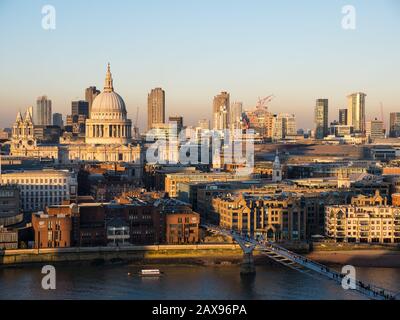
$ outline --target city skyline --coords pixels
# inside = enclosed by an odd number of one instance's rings
[[[389,121],[389,113],[398,111],[399,105],[396,99],[396,76],[400,70],[397,61],[400,51],[400,46],[395,40],[400,24],[398,19],[400,8],[395,1],[385,1],[378,4],[371,1],[354,1],[352,5],[357,9],[357,30],[343,30],[341,26],[343,1],[335,1],[326,5],[311,0],[298,5],[285,1],[281,3],[255,1],[249,4],[232,1],[227,7],[225,2],[205,6],[198,4],[184,5],[177,0],[166,4],[156,1],[138,4],[118,2],[104,6],[101,1],[67,4],[53,0],[57,15],[56,30],[46,31],[41,28],[43,0],[30,3],[3,1],[0,5],[0,32],[6,40],[0,58],[3,71],[0,75],[0,106],[4,111],[0,127],[11,127],[17,111],[34,105],[38,96],[47,95],[53,104],[53,111],[67,115],[72,101],[84,99],[85,89],[92,85],[102,90],[104,64],[110,61],[118,78],[115,85],[126,101],[128,115],[133,118],[139,106],[139,123],[146,124],[147,94],[151,88],[162,87],[166,92],[166,117],[179,114],[184,117],[185,124],[194,125],[202,118],[212,119],[212,98],[221,91],[229,91],[232,101],[242,101],[244,110],[255,107],[258,97],[273,94],[277,97],[269,106],[272,113],[284,112],[297,114],[298,128],[313,128],[313,109],[317,98],[324,97],[330,100],[329,121],[337,119],[338,110],[347,106],[347,95],[358,91],[367,93],[366,121],[380,117],[380,102],[384,105],[386,127]],[[22,14],[19,24],[13,23],[11,12]],[[215,46],[223,36],[227,46]],[[153,25],[146,21],[155,16],[158,22]],[[219,14],[225,12],[226,23],[222,23]],[[107,38],[100,51],[97,44]],[[88,20],[86,12],[92,12]],[[24,94],[19,93],[22,87]]]

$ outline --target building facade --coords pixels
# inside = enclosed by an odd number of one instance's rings
[[[20,171],[7,173],[2,173],[1,178],[1,184],[7,184],[16,185],[20,191],[20,198],[21,208],[25,211],[32,211],[43,210],[48,206],[60,204],[65,200],[70,200],[76,198],[77,194],[77,179],[75,173],[64,170],[45,170]]]
[[[151,90],[151,91],[148,95],[148,123],[147,127],[150,131],[154,126],[156,124],[161,124],[165,123],[165,91],[161,88],[156,88]]]
[[[63,214],[50,214],[42,212],[39,212],[32,214],[32,226],[34,231],[35,241],[35,248],[54,248],[71,247],[72,220],[71,216]]]
[[[52,123],[52,101],[46,96],[42,96],[37,98],[37,102],[34,117],[34,121],[35,125],[51,125]]]
[[[237,196],[228,195],[215,197],[212,202],[213,210],[219,217],[219,223],[221,227],[234,230],[251,235],[263,235],[272,241],[293,240],[302,240],[306,239],[306,224],[307,222],[306,211],[301,207],[300,200],[291,198],[242,194]]]
[[[365,104],[366,94],[359,92],[351,94],[347,97],[348,101],[347,124],[353,127],[354,131],[360,133],[365,133],[366,127]]]
[[[366,136],[370,142],[372,142],[377,139],[383,139],[385,138],[385,134],[384,125],[383,121],[375,119],[375,120],[368,121],[366,124]]]
[[[277,115],[274,120],[273,131],[273,140],[279,140],[284,139],[290,137],[296,136],[297,134],[296,119],[294,114],[283,114],[283,113]]]
[[[200,119],[198,122],[198,127],[202,129],[203,130],[209,130],[210,128],[210,123],[209,119]]]
[[[347,119],[347,114],[348,110],[346,109],[340,109],[339,112],[339,124],[342,125],[347,125],[348,120]]]
[[[0,185],[0,225],[5,227],[19,223],[23,220],[23,216],[20,205],[21,201],[20,196],[20,191],[17,185],[3,184],[5,185]]]
[[[64,124],[63,121],[63,117],[61,113],[54,113],[53,116],[53,125],[55,126],[59,126],[57,127],[63,128]]]
[[[224,130],[229,128],[230,114],[230,94],[227,92],[221,92],[220,94],[214,97],[213,102],[213,129],[216,130]]]
[[[242,119],[243,107],[243,103],[241,102],[232,102],[232,103],[230,107],[230,128],[233,129],[241,129],[242,127]]]
[[[390,137],[395,138],[396,138],[400,137],[400,113],[398,112],[393,112],[395,113],[390,113]]]
[[[183,117],[181,116],[170,116],[169,119],[169,123],[171,124],[175,124],[177,129],[177,133],[179,134],[184,127],[183,124]]]
[[[18,231],[16,230],[10,230],[6,228],[4,228],[0,223],[0,250],[9,250],[18,249]]]
[[[325,216],[325,232],[326,236],[338,242],[376,243],[400,243],[400,209],[396,207],[381,205],[360,205],[331,206],[326,207]]]
[[[85,101],[89,102],[88,103],[89,113],[89,117],[90,119],[91,110],[94,99],[100,94],[100,91],[94,86],[88,87],[90,88],[85,89]]]
[[[71,106],[71,114],[73,117],[76,116],[83,115],[87,117],[85,118],[89,118],[89,103],[86,101],[78,100],[80,101],[72,101]]]
[[[314,118],[315,126],[315,138],[318,139],[322,139],[327,136],[329,132],[328,121],[328,99],[318,99],[316,102]]]
[[[168,193],[169,197],[174,198],[178,196],[177,192],[179,183],[198,182],[220,182],[235,181],[250,180],[252,177],[245,177],[231,173],[227,173],[223,172],[219,173],[201,172],[193,173],[195,172],[186,172],[184,173],[180,172],[178,173],[169,173],[165,174],[165,177],[163,187],[166,193]]]

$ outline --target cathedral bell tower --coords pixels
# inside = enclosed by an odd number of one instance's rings
[[[23,118],[22,115],[19,111],[12,129],[12,149],[27,149],[31,148],[36,145],[36,140],[34,134],[34,126],[31,113],[29,107],[25,114]]]

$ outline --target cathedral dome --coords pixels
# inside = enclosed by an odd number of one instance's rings
[[[126,119],[126,113],[127,115],[125,104],[121,96],[114,92],[103,92],[97,96],[93,102],[91,112],[91,119]]]
[[[89,119],[86,119],[85,128],[85,140],[87,144],[98,145],[112,144],[115,145],[126,145],[130,143],[132,135],[132,125],[131,120],[127,119],[127,113],[125,104],[121,96],[114,92],[112,76],[110,70],[110,65],[108,64],[107,72],[105,82],[104,91],[95,98],[91,107]]]
[[[90,114],[90,118],[99,120],[102,119],[126,119],[127,113],[125,104],[121,96],[114,92],[112,76],[110,70],[110,64],[108,66],[105,83],[104,91],[97,96],[94,100],[92,105]]]

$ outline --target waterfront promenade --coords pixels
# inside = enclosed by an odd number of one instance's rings
[[[204,258],[229,258],[242,259],[242,251],[239,245],[233,244],[198,244],[196,245],[158,245],[136,246],[112,247],[82,247],[60,248],[30,249],[6,250],[0,251],[0,265],[14,265],[30,263],[73,262],[98,261],[111,262],[116,260],[131,261],[149,259],[164,259],[173,258],[177,259]]]

